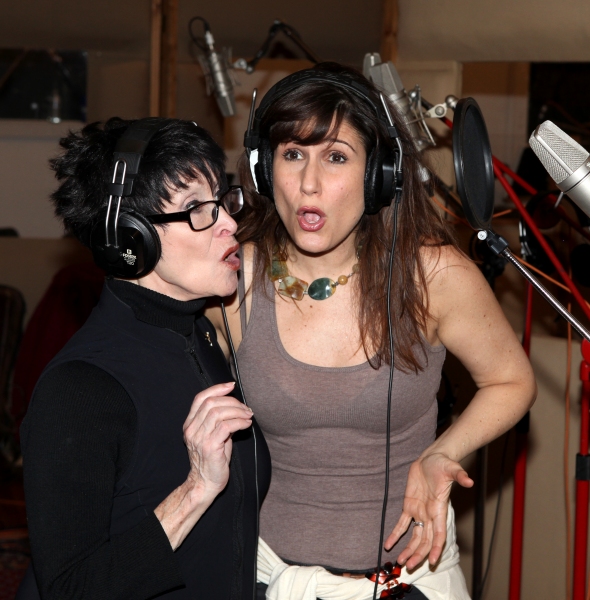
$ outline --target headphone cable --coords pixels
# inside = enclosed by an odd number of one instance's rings
[[[257,561],[259,530],[259,521],[260,501],[259,494],[258,471],[257,444],[256,433],[253,422],[252,429],[254,448],[254,462],[255,480],[256,502],[255,537],[254,547],[255,553],[253,584],[253,600],[256,598],[257,590]],[[224,323],[226,329],[231,355],[235,369],[236,379],[241,396],[245,405],[248,406],[245,394],[243,388],[236,354],[230,330],[225,307],[222,299],[221,306]]]
[[[394,258],[397,239],[399,201],[394,201],[393,232],[390,254],[388,272],[387,303],[388,331],[389,339],[390,361],[390,372],[388,390],[386,431],[386,449],[384,494],[382,510],[377,566],[377,570],[373,595],[373,600],[376,600],[380,576],[384,536],[385,520],[388,500],[389,484],[390,456],[391,434],[391,412],[392,390],[394,370],[394,350],[393,333],[391,309],[391,295],[392,277]]]

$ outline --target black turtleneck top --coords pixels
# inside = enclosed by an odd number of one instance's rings
[[[153,512],[131,529],[113,537],[109,533],[114,488],[132,461],[137,430],[137,415],[133,400],[118,381],[102,369],[85,361],[75,360],[57,365],[42,377],[35,391],[29,412],[22,429],[27,514],[30,530],[35,532],[34,556],[37,579],[44,595],[51,598],[76,597],[72,590],[92,590],[91,598],[112,598],[114,590],[128,589],[132,577],[135,598],[153,598],[167,590],[183,587],[183,579],[176,558],[161,524]],[[131,308],[137,320],[190,337],[193,333],[196,313],[202,309],[205,300],[181,302],[125,281],[111,280],[107,285],[116,297]],[[77,560],[85,563],[82,568],[74,567]]]

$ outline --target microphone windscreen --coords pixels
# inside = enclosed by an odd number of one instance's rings
[[[535,129],[529,140],[529,144],[551,177],[558,185],[566,179],[585,163],[590,155],[583,147],[550,121],[546,121]]]

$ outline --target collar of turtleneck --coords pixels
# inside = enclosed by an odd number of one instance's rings
[[[131,308],[138,320],[154,326],[172,330],[184,336],[192,335],[196,314],[205,306],[206,299],[201,299],[186,301],[180,301],[128,281],[113,279],[107,279],[105,283],[113,293],[117,297]]]

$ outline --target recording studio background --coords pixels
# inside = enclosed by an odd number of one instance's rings
[[[362,67],[365,53],[377,52],[395,64],[408,91],[418,84],[423,97],[433,104],[443,103],[447,95],[476,98],[485,117],[494,155],[539,190],[549,191],[555,186],[528,146],[529,135],[540,122],[550,119],[590,151],[590,3],[579,0],[498,0],[492,4],[467,0],[342,0],[338,3],[218,0],[206,4],[180,0],[97,0],[83,4],[69,0],[23,0],[2,5],[0,15],[0,284],[19,290],[23,295],[22,328],[26,328],[55,276],[62,268],[81,269],[91,260],[87,251],[65,235],[47,200],[55,185],[46,161],[58,151],[57,142],[68,130],[116,115],[125,118],[139,118],[155,114],[190,119],[209,129],[227,151],[229,172],[235,173],[253,87],[264,91],[286,74],[311,65],[301,49],[287,36],[278,36],[252,74],[235,70],[237,115],[223,118],[214,99],[206,94],[206,81],[187,25],[196,14],[207,18],[218,50],[231,47],[233,59],[251,59],[261,46],[275,18],[289,24],[319,57]],[[575,455],[579,444],[580,340],[574,333],[569,360],[566,324],[538,296],[534,301],[531,355],[540,393],[531,415],[527,474],[521,599],[566,598],[568,554],[573,528]],[[480,476],[487,482],[484,536],[484,567],[491,547],[489,571],[481,597],[490,600],[508,598],[514,461],[514,438],[491,444],[487,472]],[[547,238],[586,298],[590,298],[590,260],[587,239],[559,220],[547,220],[542,198],[529,205]],[[494,274],[495,292],[515,331],[523,332],[525,283],[509,265]],[[470,587],[473,561],[474,494],[469,490],[454,490],[463,569]],[[442,182],[454,190],[450,129],[437,120],[429,121],[438,146],[426,151]],[[9,464],[17,452],[9,439],[9,419],[17,419],[26,406],[12,403],[11,380],[1,378],[0,462]],[[496,213],[504,213],[493,224],[519,254],[519,219],[502,188],[496,185]],[[22,500],[11,486],[13,504],[2,504],[3,482],[11,479],[0,475],[0,533],[25,525]],[[457,411],[471,395],[473,385],[451,356],[445,369]],[[473,251],[472,231],[457,220],[456,231],[466,252]],[[587,233],[588,222],[565,200],[562,209]],[[557,276],[539,251],[531,262],[546,275]],[[439,197],[453,223],[462,215],[460,206]],[[175,23],[154,22],[154,6],[163,6]],[[566,292],[547,282],[547,286],[566,306],[570,299]],[[471,475],[476,467],[472,456],[464,462]],[[531,202],[531,195],[520,188],[522,202]],[[567,386],[572,409],[566,414]],[[26,556],[26,546],[18,546],[19,557]],[[572,310],[581,321],[585,318],[574,305]],[[486,258],[474,253],[481,264]]]

